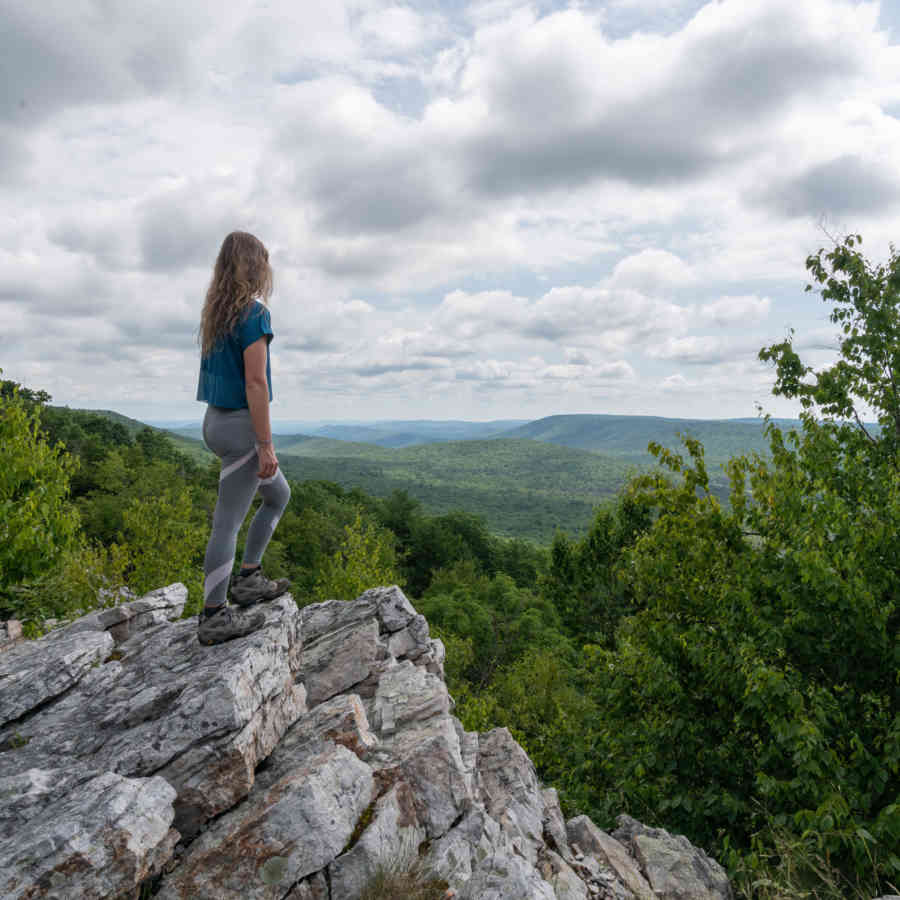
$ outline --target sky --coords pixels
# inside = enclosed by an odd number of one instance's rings
[[[199,315],[217,251],[229,230],[249,230],[267,245],[273,267],[273,419],[533,418],[569,412],[715,418],[796,413],[795,406],[771,395],[773,371],[756,359],[759,348],[783,340],[793,327],[803,360],[820,367],[834,357],[834,330],[820,296],[806,292],[806,257],[846,233],[860,233],[869,259],[884,262],[900,230],[900,0],[870,3],[845,0],[577,0],[573,2],[310,0],[146,0],[0,0],[0,366],[4,377],[50,392],[55,404],[116,410],[139,419],[200,419],[204,406],[196,401]]]

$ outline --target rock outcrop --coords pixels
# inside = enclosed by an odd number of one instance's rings
[[[334,601],[298,608],[289,595],[264,606],[266,625],[252,636],[207,648],[196,641],[196,619],[180,619],[187,593],[176,584],[134,601],[83,618],[36,641],[7,642],[0,655],[0,895],[6,898],[133,898],[140,887],[164,900],[355,900],[379,867],[416,860],[448,885],[457,900],[683,900],[723,900],[732,896],[724,870],[685,839],[621,816],[614,834],[603,832],[583,815],[565,822],[555,790],[541,786],[531,761],[505,728],[468,734],[455,717],[443,676],[444,649],[398,587],[372,589],[351,603]]]

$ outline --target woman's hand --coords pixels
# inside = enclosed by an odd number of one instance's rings
[[[262,479],[269,478],[275,475],[278,468],[278,463],[272,443],[257,445],[257,451],[259,466],[258,477]]]

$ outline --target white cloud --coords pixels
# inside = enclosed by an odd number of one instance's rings
[[[648,355],[654,358],[664,360],[673,360],[693,364],[705,364],[722,362],[729,358],[729,350],[726,344],[722,339],[712,336],[688,336],[679,338],[668,338],[662,343],[649,348]]]
[[[680,258],[676,255],[664,250],[648,248],[620,260],[613,269],[612,284],[618,287],[631,287],[649,294],[663,293],[671,289],[691,284],[695,279],[691,268]]]
[[[373,38],[385,50],[397,52],[413,51],[429,40],[434,39],[440,35],[439,21],[431,21],[410,7],[391,6],[386,8],[375,9],[368,12],[360,19],[359,27],[365,36]]]
[[[666,377],[661,381],[659,386],[662,391],[669,392],[679,392],[684,390],[693,386],[691,382],[679,373],[675,373]]]
[[[224,233],[235,227],[257,232],[270,246],[276,277],[274,362],[278,405],[311,414],[416,415],[446,401],[447,415],[555,412],[558,405],[646,410],[667,382],[666,404],[681,403],[682,394],[738,414],[766,385],[755,378],[755,351],[795,326],[800,341],[820,329],[825,312],[819,299],[803,293],[805,256],[827,240],[815,226],[822,211],[866,238],[865,251],[880,258],[900,225],[894,158],[900,134],[900,50],[878,26],[878,4],[833,0],[722,2],[618,0],[598,13],[593,5],[507,2],[412,4],[351,0],[309,6],[282,0],[225,0],[212,12],[163,0],[126,15],[109,4],[1,1],[0,71],[9,90],[0,110],[0,311],[15,342],[3,358],[8,374],[40,379],[62,401],[140,411],[159,401],[191,415],[196,352],[193,335],[212,261]],[[141,378],[128,384],[107,374],[124,358]],[[676,396],[672,362],[691,366],[691,378]]]
[[[734,325],[742,323],[754,323],[764,319],[768,316],[771,305],[770,298],[753,295],[733,296],[726,295],[700,308],[699,313],[701,320],[722,326]]]

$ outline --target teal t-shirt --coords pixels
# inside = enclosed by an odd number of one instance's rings
[[[271,326],[269,310],[260,301],[253,301],[243,319],[239,321],[234,330],[222,338],[211,353],[201,360],[197,399],[215,406],[235,409],[247,407],[246,388],[243,353],[246,348],[262,337],[267,337],[266,375],[270,402],[273,398],[268,344],[274,336]]]

